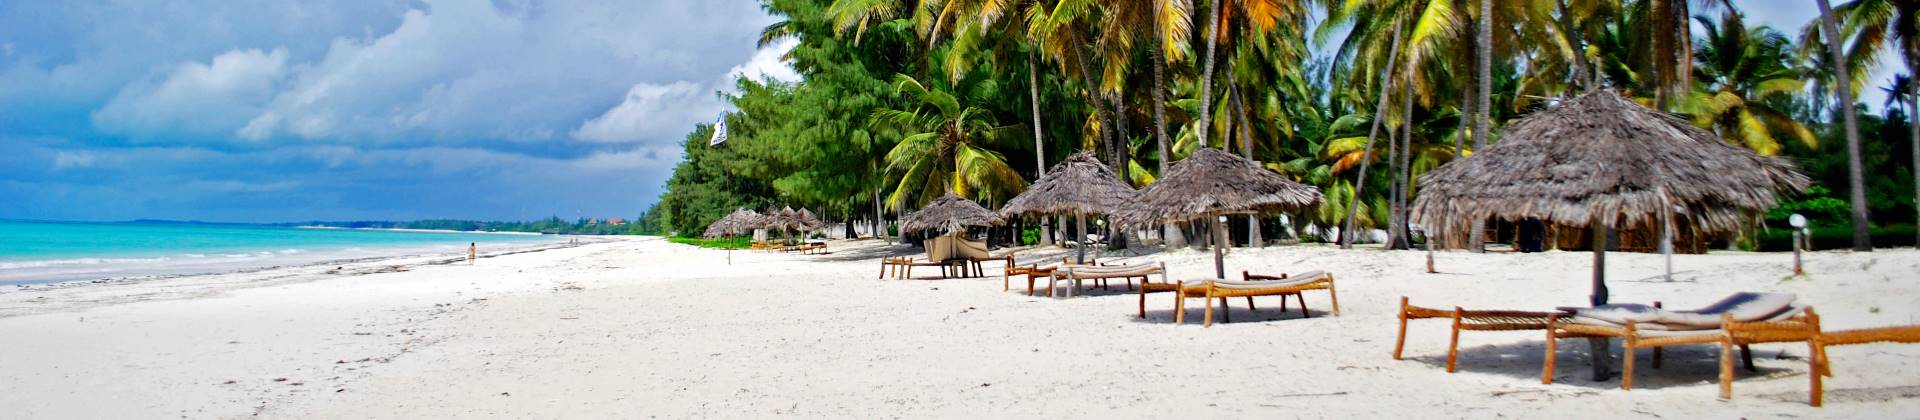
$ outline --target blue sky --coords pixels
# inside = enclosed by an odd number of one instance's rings
[[[450,218],[634,217],[654,200],[679,154],[678,143],[695,123],[712,120],[725,106],[715,92],[730,87],[733,74],[791,79],[796,76],[776,59],[787,45],[756,51],[758,29],[774,21],[753,1],[597,1],[593,2],[392,0],[325,2],[195,0],[31,0],[0,2],[0,218],[103,220],[154,218],[260,222],[310,220]]]
[[[633,217],[653,202],[679,155],[678,143],[694,124],[711,120],[726,107],[714,92],[729,88],[733,76],[796,78],[777,58],[790,44],[755,50],[758,29],[774,21],[752,0],[699,1],[363,0],[339,2],[192,0],[24,0],[0,2],[0,218],[111,220],[153,218],[248,222],[441,218]],[[1816,14],[1810,1],[1749,0],[1736,2],[1754,19],[1791,33]],[[1889,59],[1871,80],[1876,87],[1899,71]],[[1877,106],[1883,96],[1874,90],[1864,100]]]

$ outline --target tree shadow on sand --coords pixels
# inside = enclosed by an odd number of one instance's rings
[[[1653,367],[1654,353],[1652,349],[1637,349],[1634,389],[1657,389],[1673,387],[1717,386],[1720,365],[1718,345],[1665,346],[1660,367]],[[1541,379],[1545,352],[1544,340],[1492,345],[1471,345],[1473,333],[1463,334],[1455,371],[1499,375],[1537,383]],[[1610,340],[1614,371],[1606,381],[1592,381],[1590,353],[1585,339],[1562,339],[1557,347],[1554,384],[1594,389],[1618,389],[1620,385],[1621,349],[1619,340]],[[1408,343],[1403,353],[1403,361],[1419,362],[1444,371],[1446,367],[1446,349],[1442,343]],[[1745,369],[1736,359],[1735,380],[1741,380],[1804,375],[1804,370],[1760,365],[1754,370]],[[1755,347],[1755,359],[1799,359],[1777,348]],[[1734,358],[1741,357],[1736,349]]]

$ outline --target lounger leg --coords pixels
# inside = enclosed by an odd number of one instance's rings
[[[1283,294],[1281,301],[1281,305],[1280,309],[1283,314],[1288,311],[1288,301]]]
[[[1335,289],[1331,275],[1329,275],[1328,286],[1329,296],[1334,316],[1339,316],[1341,312],[1338,302],[1336,289]],[[1302,301],[1302,305],[1304,306],[1304,301]]]
[[[1311,316],[1306,304],[1305,303],[1303,294],[1297,293],[1293,296],[1299,301],[1299,307],[1303,315],[1303,318],[1310,318]],[[1283,295],[1283,302],[1285,298]]]
[[[1139,293],[1139,302],[1138,306],[1139,312],[1138,318],[1145,319],[1145,307],[1146,297],[1147,293],[1143,290]]]
[[[1253,311],[1257,309],[1255,306],[1253,296],[1247,296],[1246,299],[1250,311]],[[1283,302],[1284,300],[1284,296],[1282,296]]]
[[[1457,307],[1452,317],[1452,322],[1447,361],[1447,372],[1451,373],[1455,372],[1457,367],[1458,341],[1462,321],[1461,318],[1461,309]]]
[[[1204,298],[1206,307],[1205,308],[1204,326],[1209,327],[1211,326],[1213,317],[1213,304],[1214,298],[1211,296]]]
[[[1174,294],[1176,299],[1175,306],[1175,316],[1176,324],[1184,324],[1184,314],[1185,316],[1184,304],[1185,300],[1182,291],[1176,289]]]
[[[1393,354],[1395,360],[1402,360],[1402,352],[1405,340],[1406,328],[1408,323],[1406,307],[1407,305],[1407,298],[1402,296],[1401,309],[1398,315],[1399,321],[1399,328],[1396,343]],[[1282,301],[1284,310],[1285,300],[1283,297]]]
[[[1035,289],[1034,284],[1035,280],[1034,276],[1028,274],[1027,283],[1027,292],[1030,297],[1034,297]]]
[[[1823,400],[1823,376],[1830,375],[1823,346],[1819,341],[1818,332],[1809,342],[1810,352],[1809,358],[1810,396],[1810,405],[1816,407],[1822,406]],[[1731,370],[1730,361],[1726,369]]]
[[[1652,367],[1655,369],[1661,369],[1663,362],[1663,347],[1656,347],[1652,349],[1653,351],[1653,358]]]
[[[1732,356],[1733,343],[1728,339],[1723,337],[1720,344],[1719,399],[1728,401],[1731,397],[1731,384],[1734,378]]]
[[[1751,372],[1756,370],[1753,360],[1752,352],[1748,345],[1743,344],[1740,347],[1745,368]]]
[[[1556,338],[1553,329],[1552,322],[1550,322],[1546,332],[1545,353],[1543,370],[1541,384],[1552,384],[1554,374],[1556,358]]]
[[[1635,354],[1635,348],[1636,340],[1631,332],[1623,341],[1623,367],[1621,385],[1622,390],[1631,390],[1634,376]]]

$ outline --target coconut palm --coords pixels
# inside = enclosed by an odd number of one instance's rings
[[[1833,45],[1843,45],[1844,41],[1828,0],[1816,0],[1821,16],[1821,26],[1823,35],[1830,44],[1827,48],[1836,79],[1837,105],[1842,114],[1848,152],[1850,198],[1854,239],[1853,251],[1872,251],[1871,239],[1868,229],[1868,213],[1861,162],[1860,142],[1852,92],[1852,75],[1842,51]]]
[[[1717,22],[1703,16],[1696,17],[1704,36],[1697,40],[1695,77],[1701,85],[1678,104],[1678,110],[1693,115],[1697,125],[1711,129],[1730,143],[1743,145],[1762,155],[1772,155],[1780,151],[1780,139],[1792,139],[1811,147],[1817,146],[1817,140],[1809,129],[1775,106],[1788,102],[1803,87],[1802,72],[1788,52],[1792,45],[1785,35],[1766,26],[1746,27],[1738,10],[1728,10]]]
[[[950,191],[963,197],[990,201],[1009,199],[1025,187],[1025,182],[1006,162],[1001,154],[989,148],[992,142],[1006,138],[1014,127],[998,126],[990,111],[969,103],[992,93],[995,88],[991,79],[977,77],[963,80],[957,87],[939,81],[930,86],[910,76],[897,74],[893,82],[896,92],[912,100],[914,105],[905,109],[878,109],[870,116],[870,124],[899,131],[903,135],[899,143],[886,155],[887,171],[895,183],[886,203],[897,211],[908,205],[920,206]]]

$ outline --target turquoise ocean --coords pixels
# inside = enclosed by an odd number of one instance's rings
[[[0,284],[25,284],[151,276],[200,274],[383,257],[464,254],[469,243],[477,244],[483,251],[563,241],[563,237],[548,235],[406,231],[180,223],[105,223],[14,221],[0,220]]]

